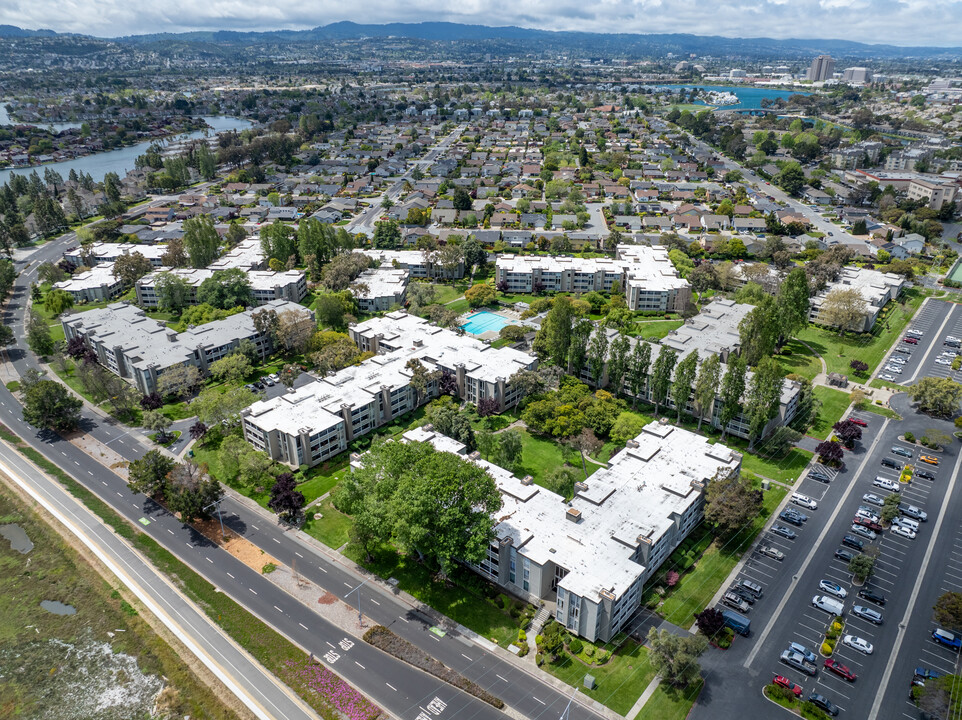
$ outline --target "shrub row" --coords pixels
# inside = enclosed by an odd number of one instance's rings
[[[362,637],[367,643],[470,694],[499,709],[503,709],[505,705],[503,701],[437,660],[426,655],[417,647],[400,637],[384,626],[378,625],[368,630]]]

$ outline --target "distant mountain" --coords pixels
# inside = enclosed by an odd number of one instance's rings
[[[535,51],[547,49],[592,57],[632,57],[664,55],[668,53],[742,57],[805,57],[824,53],[843,58],[903,59],[908,58],[962,58],[962,47],[902,47],[891,45],[875,45],[845,40],[806,39],[738,38],[684,34],[613,34],[544,30],[507,26],[502,27],[441,22],[366,24],[343,21],[306,30],[250,31],[206,31],[147,34],[114,38],[115,42],[126,44],[149,44],[169,42],[238,48],[256,44],[297,45],[351,39],[397,37],[431,42],[498,43],[514,52],[523,48]],[[57,35],[51,30],[25,30],[12,26],[0,26],[0,37],[24,37]]]
[[[0,24],[0,37],[7,38],[15,38],[45,36],[54,36],[59,34],[52,30],[46,29],[33,30],[23,29],[16,26]]]

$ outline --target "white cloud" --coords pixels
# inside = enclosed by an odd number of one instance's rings
[[[489,25],[517,25],[553,30],[647,33],[672,32],[740,37],[847,39],[871,43],[959,46],[958,28],[962,26],[962,2],[958,0],[755,0],[746,3],[712,0],[601,0],[591,3],[575,0],[463,0],[455,4],[442,0],[370,0],[353,4],[330,0],[284,0],[272,3],[254,3],[237,0],[170,0],[148,3],[113,0],[9,0],[0,4],[0,23],[109,37],[131,34],[221,29],[250,30],[301,29],[343,20],[365,23],[447,21]]]

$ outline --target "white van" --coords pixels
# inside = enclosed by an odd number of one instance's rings
[[[812,510],[816,510],[818,506],[816,501],[810,497],[801,493],[794,492],[792,496],[792,503],[806,508]]]
[[[904,516],[900,516],[893,519],[892,524],[906,528],[914,532],[919,532],[919,523],[915,520]]]
[[[817,608],[836,616],[842,615],[844,610],[844,605],[840,600],[824,595],[818,595],[813,597],[812,601],[812,605]]]

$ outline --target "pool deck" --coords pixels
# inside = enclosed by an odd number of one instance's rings
[[[459,325],[463,326],[471,316],[480,313],[486,313],[499,316],[508,321],[506,324],[514,324],[524,326],[533,329],[537,329],[537,325],[527,320],[520,320],[521,313],[512,309],[500,308],[496,310],[480,308],[466,313],[459,318]],[[469,333],[468,334],[480,340],[489,341],[493,341],[499,339],[500,335],[500,328],[497,330],[489,330],[479,334]]]

